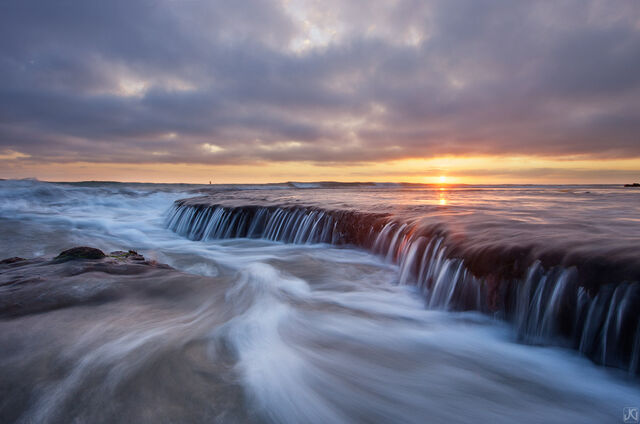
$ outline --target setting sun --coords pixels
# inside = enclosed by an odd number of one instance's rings
[[[446,183],[446,176],[443,175],[439,177],[439,182],[442,183]]]

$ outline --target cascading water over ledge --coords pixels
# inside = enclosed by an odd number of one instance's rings
[[[615,264],[598,266],[600,270],[609,271],[610,278],[602,279],[603,272],[593,272],[594,267],[581,266],[585,261],[577,260],[573,263],[563,263],[548,255],[536,257],[525,249],[499,249],[461,248],[440,225],[425,226],[416,221],[403,221],[388,214],[368,213],[350,210],[324,210],[320,208],[296,206],[226,206],[204,203],[197,198],[177,201],[167,219],[167,228],[193,240],[241,238],[257,238],[288,243],[328,243],[336,245],[352,245],[367,249],[400,266],[400,284],[413,284],[421,289],[428,307],[455,310],[474,310],[493,314],[514,324],[520,340],[527,343],[548,343],[576,349],[597,363],[627,369],[632,375],[640,372],[640,284],[634,270],[622,272]]]

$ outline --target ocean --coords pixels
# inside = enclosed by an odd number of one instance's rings
[[[247,185],[136,184],[103,182],[51,183],[29,180],[0,181],[0,258],[26,258],[0,264],[0,422],[45,423],[92,422],[357,423],[514,423],[622,422],[624,408],[640,408],[640,190],[618,186],[482,186],[320,182]],[[63,262],[54,259],[62,250],[87,245],[106,252],[134,250],[145,257],[145,263],[113,257]]]

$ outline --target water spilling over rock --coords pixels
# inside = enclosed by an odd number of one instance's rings
[[[640,345],[640,283],[636,281],[596,281],[578,267],[552,263],[545,267],[541,260],[522,250],[488,252],[480,250],[463,252],[443,231],[434,231],[415,222],[403,222],[389,215],[336,210],[325,210],[315,207],[242,206],[234,207],[204,204],[202,199],[177,201],[167,221],[167,227],[192,240],[209,240],[239,238],[252,238],[300,244],[323,243],[338,245],[353,245],[367,249],[400,266],[400,283],[417,285],[425,297],[428,307],[455,310],[474,310],[494,314],[515,324],[520,340],[530,343],[552,343],[577,349],[599,364],[624,368],[633,374],[639,373]]]

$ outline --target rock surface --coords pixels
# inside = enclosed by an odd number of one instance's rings
[[[42,257],[30,259],[15,257],[0,261],[0,319],[21,316],[85,304],[98,304],[119,299],[126,293],[137,291],[155,291],[159,285],[141,284],[147,279],[161,280],[190,279],[167,265],[145,260],[143,256],[132,250],[113,252],[107,256],[101,250],[86,246],[80,246],[62,252],[52,260]],[[167,293],[178,296],[174,291],[179,285],[165,287]]]
[[[0,264],[11,264],[23,261],[27,261],[26,260],[25,258],[17,257],[12,257],[0,261]]]
[[[116,259],[125,260],[127,259],[135,261],[143,261],[146,259],[136,251],[132,250],[130,250],[126,252],[124,251],[116,251],[110,252],[109,257],[116,258]]]
[[[107,256],[100,250],[95,248],[84,246],[76,247],[64,251],[59,254],[54,260],[61,262],[65,261],[81,259],[101,259]]]

